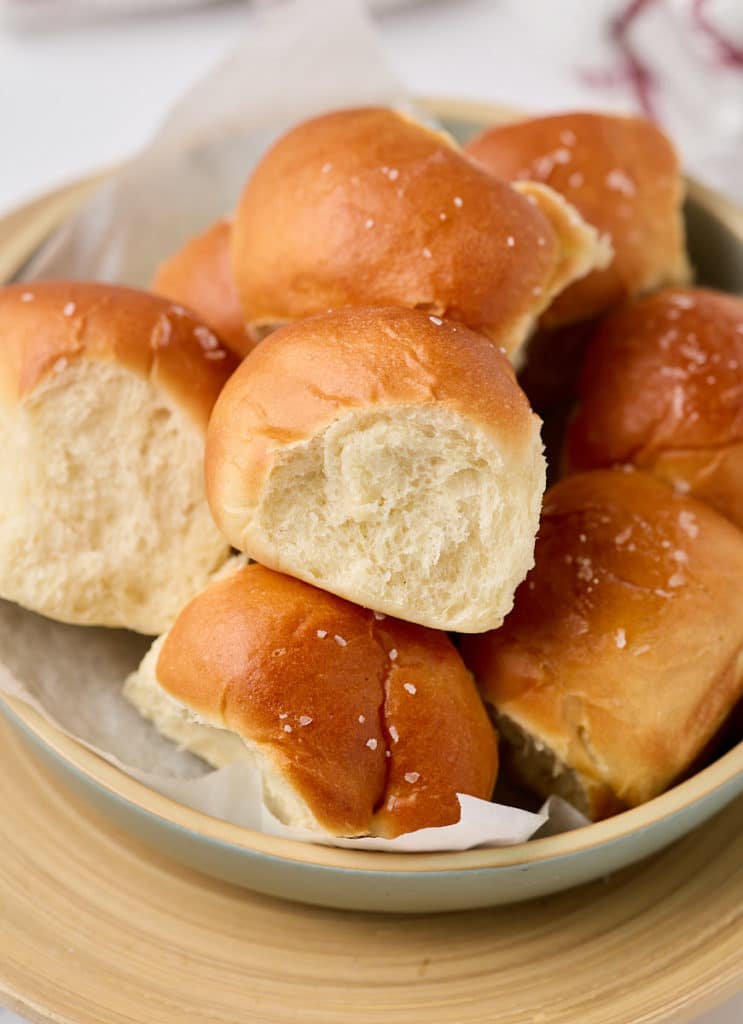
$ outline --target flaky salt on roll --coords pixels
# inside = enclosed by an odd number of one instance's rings
[[[233,228],[233,269],[246,319],[253,327],[264,328],[346,306],[399,305],[462,321],[514,352],[522,343],[537,316],[566,285],[608,257],[596,234],[561,197],[542,186],[524,186],[523,195],[473,165],[450,139],[388,109],[364,108],[334,112],[302,123],[283,136],[263,158],[248,181],[236,211]]]
[[[542,181],[564,196],[584,218],[612,241],[614,256],[608,267],[594,270],[560,294],[542,316],[542,325],[552,328],[599,315],[627,298],[667,285],[686,281],[689,275],[681,210],[684,189],[677,156],[670,141],[654,124],[642,118],[579,112],[532,118],[489,128],[465,147],[467,153],[481,166],[504,180]]]
[[[0,411],[1,415],[0,482],[4,510],[0,522],[0,596],[58,620],[73,623],[124,627],[153,634],[166,630],[184,603],[204,586],[211,572],[225,560],[230,550],[213,523],[204,495],[203,454],[206,426],[214,401],[236,362],[204,324],[160,298],[125,288],[73,282],[44,282],[0,288]]]
[[[648,474],[616,470],[581,474],[561,480],[545,497],[534,568],[517,592],[514,610],[499,631],[464,640],[462,653],[494,713],[506,759],[518,778],[544,796],[556,792],[594,820],[651,799],[684,775],[719,729],[743,693],[743,603],[740,598],[743,575],[743,533],[704,504],[676,494]]]
[[[617,463],[630,463],[653,473],[679,490],[705,501],[743,528],[743,299],[706,289],[667,289],[622,309],[605,320],[589,348],[580,386],[580,408],[568,434],[567,463],[572,470],[602,467]]]
[[[456,793],[490,799],[497,774],[497,739],[473,681],[446,635],[374,614],[296,580],[252,564],[211,585],[182,611],[169,634],[157,641],[138,670],[126,683],[125,695],[163,734],[217,767],[252,758],[262,769],[265,803],[287,825],[344,836],[376,835],[390,837],[418,829],[455,823],[461,816]]]
[[[207,492],[214,517],[230,543],[254,559],[368,607],[435,628],[478,632],[498,625],[511,607],[515,589],[530,567],[546,472],[537,417],[533,414],[505,356],[485,338],[460,325],[405,309],[348,309],[281,328],[260,344],[235,373],[216,405],[209,427],[206,458]]]
[[[225,345],[239,358],[243,358],[257,344],[257,338],[244,322],[241,305],[232,273],[230,254],[231,226],[229,220],[223,219],[216,222],[205,231],[191,239],[179,250],[160,265],[152,281],[152,291],[190,308],[211,327]]]

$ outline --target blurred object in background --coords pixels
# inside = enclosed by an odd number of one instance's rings
[[[616,6],[606,28],[615,54],[611,63],[582,70],[586,84],[596,90],[596,97],[627,94],[637,111],[663,124],[671,137],[680,141],[688,165],[701,177],[743,201],[743,2],[739,0],[626,0]]]
[[[584,109],[634,112],[655,118],[675,141],[688,171],[743,203],[743,0],[506,0],[440,0],[417,10],[397,12],[379,22],[387,49],[405,79],[418,93],[449,94],[491,101],[536,113]]]
[[[219,4],[224,0],[0,0],[0,17],[3,23],[12,27],[31,28],[47,28],[65,22],[81,22],[88,19],[98,19],[124,15],[146,15]]]
[[[229,3],[257,8],[278,5],[286,0],[0,0],[0,22],[15,28],[48,28],[70,22],[77,23],[114,17],[158,14],[211,6],[222,6]],[[373,11],[381,12],[422,2],[422,0],[367,0],[367,5]]]
[[[690,173],[743,203],[743,0],[510,0],[366,0],[366,6],[380,15],[375,24],[393,68],[413,94],[469,98],[531,112],[585,109],[651,113],[672,136]],[[0,0],[0,20],[24,31],[0,33],[0,111],[5,159],[0,161],[0,211],[58,182],[125,158],[144,144],[175,100],[250,33],[263,12],[285,5],[283,0]],[[349,6],[362,6],[361,0],[347,0]],[[50,93],[54,101],[54,116],[50,117]],[[326,0],[314,0],[319,10]]]

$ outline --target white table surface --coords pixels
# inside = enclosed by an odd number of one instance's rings
[[[236,4],[169,16],[157,16],[35,32],[0,31],[0,213],[49,188],[131,154],[151,136],[164,112],[184,88],[232,49],[239,34],[250,31],[250,8]],[[544,19],[551,18],[557,38],[555,53],[563,54],[558,33],[569,31],[571,48],[580,47],[581,34],[589,38],[602,5],[578,0],[529,0],[441,0],[380,16],[378,24],[389,57],[413,92],[512,103],[535,109],[585,104],[585,88],[568,74],[559,56],[525,61],[522,42],[537,18],[544,39]],[[695,1024],[742,1024],[743,993],[728,1004],[700,1017]],[[16,1024],[20,1019],[0,1007],[0,1024]]]

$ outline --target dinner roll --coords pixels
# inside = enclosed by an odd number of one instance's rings
[[[158,641],[125,687],[125,695],[162,733],[217,767],[251,758],[261,767],[266,805],[284,824],[344,836],[375,835],[391,837],[420,828],[453,824],[461,816],[456,793],[490,799],[497,771],[497,739],[473,681],[446,635],[377,615],[255,563],[209,586],[183,610],[169,633]]]
[[[743,603],[740,598],[743,575],[743,534],[706,505],[676,494],[648,474],[615,470],[569,476],[546,493],[536,552],[536,565],[516,594],[515,608],[501,630],[463,641],[462,652],[493,712],[513,773],[541,795],[557,793],[594,820],[651,799],[686,773],[743,694]]]
[[[256,328],[271,326],[346,306],[399,305],[464,322],[514,352],[519,347],[535,319],[558,291],[608,257],[595,232],[563,201],[541,189],[528,198],[471,164],[448,136],[433,131],[390,109],[365,108],[337,111],[302,123],[279,140],[261,161],[247,183],[235,215],[233,231],[233,269],[246,320]]]
[[[568,434],[568,465],[575,470],[630,462],[707,502],[743,528],[743,299],[708,289],[667,289],[614,313],[603,323],[588,352],[580,387],[581,406]]]
[[[191,308],[203,319],[236,356],[242,358],[257,344],[257,338],[244,322],[241,306],[232,274],[230,255],[231,224],[227,219],[218,221],[201,234],[188,241],[181,249],[160,265],[152,282],[152,291]]]
[[[611,240],[615,256],[610,265],[593,271],[560,294],[541,317],[543,325],[553,327],[596,316],[629,297],[689,278],[681,211],[683,187],[678,158],[669,139],[653,124],[643,118],[580,112],[539,117],[491,127],[469,143],[465,151],[480,165],[501,179],[542,181],[564,196],[588,222]]]
[[[214,518],[231,544],[256,560],[363,605],[411,621],[443,629],[478,632],[498,625],[512,605],[513,593],[531,565],[545,474],[538,420],[516,382],[511,365],[494,344],[462,326],[414,311],[391,308],[345,310],[282,327],[259,345],[237,371],[218,400],[209,426],[206,459],[207,491]]]
[[[225,560],[230,549],[215,527],[205,501],[202,462],[206,425],[213,403],[235,363],[208,328],[191,315],[150,294],[108,285],[71,282],[37,282],[0,288],[0,491],[4,499],[0,524],[0,596],[53,618],[72,623],[124,627],[151,634],[167,629],[184,603],[204,586],[211,572]]]

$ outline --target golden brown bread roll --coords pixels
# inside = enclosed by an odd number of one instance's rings
[[[216,222],[205,231],[187,242],[181,249],[160,265],[152,281],[151,290],[195,311],[237,357],[243,359],[259,340],[244,322],[241,305],[232,273],[230,254],[231,225],[227,219]]]
[[[535,318],[564,286],[608,256],[595,231],[559,198],[538,187],[527,197],[473,165],[447,136],[432,131],[389,109],[365,108],[333,112],[299,124],[267,152],[246,184],[233,224],[233,269],[247,322],[259,329],[348,306],[399,305],[464,322],[514,352],[524,340]]]
[[[568,476],[546,493],[534,568],[517,592],[514,610],[499,631],[463,639],[462,652],[496,718],[504,757],[518,777],[543,795],[557,792],[594,820],[651,799],[683,775],[712,738],[743,693],[743,534],[703,503],[676,494],[654,478],[641,472],[614,470]]]
[[[579,391],[581,405],[568,433],[567,461],[572,471],[629,462],[706,502],[743,528],[743,299],[706,289],[674,289],[662,291],[617,311],[604,321],[588,351]]]
[[[204,496],[203,453],[206,424],[214,401],[236,362],[204,324],[160,297],[110,285],[69,282],[39,282],[0,288],[0,490],[4,499],[0,524],[0,596],[61,621],[124,627],[152,634],[166,630],[185,601],[204,586],[211,572],[227,558],[230,549],[213,524]]]
[[[477,632],[498,625],[511,606],[515,589],[531,565],[545,475],[538,418],[533,414],[505,356],[486,339],[462,326],[417,311],[394,309],[349,309],[282,327],[259,345],[238,369],[218,400],[209,426],[206,459],[207,491],[213,514],[228,541],[255,560],[378,611],[437,628]]]
[[[611,239],[615,257],[606,268],[594,270],[560,294],[541,317],[543,326],[554,327],[596,316],[629,297],[669,284],[685,282],[689,275],[681,210],[684,189],[677,156],[668,138],[651,122],[636,117],[577,112],[538,117],[489,128],[464,148],[473,160],[503,180],[528,180],[544,182],[566,198],[586,220]]]
[[[490,799],[497,772],[497,739],[473,681],[446,635],[377,615],[254,563],[211,585],[183,610],[169,634],[160,640],[125,686],[126,697],[165,734],[219,767],[243,758],[256,758],[263,770],[265,803],[283,823],[344,836],[375,835],[391,837],[420,828],[452,824],[460,818],[457,792]]]

